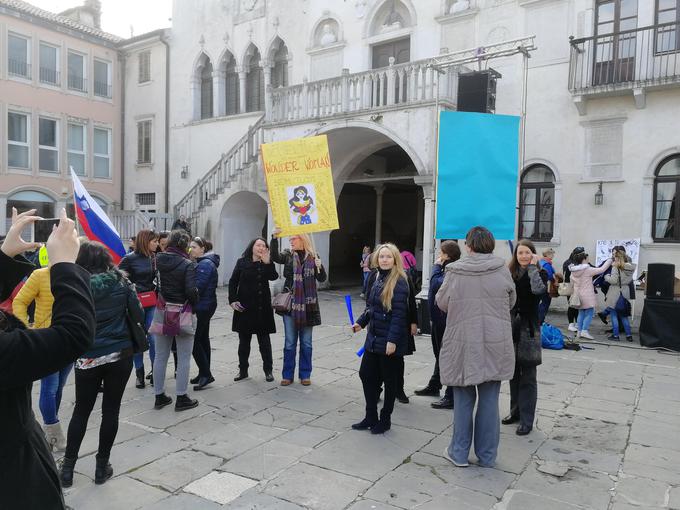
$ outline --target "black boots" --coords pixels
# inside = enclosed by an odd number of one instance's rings
[[[67,488],[72,486],[73,480],[74,467],[77,459],[75,458],[71,459],[64,456],[60,471],[60,479],[62,487]]]
[[[141,389],[145,388],[145,383],[144,368],[142,367],[137,369],[136,370],[136,387],[137,389]]]
[[[408,398],[403,390],[402,390],[398,392],[396,396],[396,400],[403,404],[408,404],[409,402],[409,398]]]
[[[113,476],[113,470],[108,458],[101,458],[97,456],[96,459],[95,484],[99,485],[104,483]]]
[[[382,411],[379,422],[371,428],[371,434],[382,434],[387,431],[391,429],[391,416],[385,414]]]
[[[431,386],[428,384],[429,385],[425,387],[414,391],[415,395],[420,396],[432,396],[439,397],[440,393],[440,390],[436,388]]]
[[[233,379],[237,382],[242,380],[248,378],[248,374],[247,370],[240,370],[238,375]]]
[[[155,398],[155,402],[154,409],[158,410],[172,403],[173,402],[172,398],[162,393],[163,394],[156,395]]]
[[[514,414],[512,413],[507,416],[501,420],[501,423],[505,425],[513,424],[514,423],[519,422],[520,419],[518,414]]]
[[[182,411],[194,408],[198,406],[198,400],[189,398],[186,394],[182,395],[177,395],[176,400],[175,411]]]
[[[215,381],[214,377],[212,376],[208,376],[210,377],[200,377],[198,381],[197,382],[198,384],[194,386],[194,391],[199,391],[203,389],[208,385]]]
[[[266,382],[273,382],[274,380],[274,379],[273,375],[271,371],[267,372],[265,372],[265,378]]]
[[[357,430],[368,430],[373,428],[378,422],[377,415],[371,417],[367,416],[360,422],[351,425],[352,429]]]

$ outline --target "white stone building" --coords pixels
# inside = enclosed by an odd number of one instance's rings
[[[417,253],[426,282],[433,253],[432,219],[434,208],[432,177],[435,168],[436,109],[455,109],[456,72],[437,74],[429,64],[435,56],[535,35],[536,51],[532,52],[527,71],[526,131],[517,224],[519,235],[534,238],[540,247],[554,246],[560,263],[577,244],[593,253],[597,239],[642,238],[641,267],[658,260],[680,264],[680,142],[678,127],[680,108],[680,0],[303,0],[177,0],[173,6],[173,25],[166,39],[170,45],[169,202],[195,222],[194,231],[212,238],[223,256],[222,277],[227,276],[247,240],[272,228],[258,155],[259,143],[324,133],[329,136],[341,230],[314,237],[330,268],[331,284],[355,277],[362,244],[388,239]],[[522,114],[523,56],[480,62],[499,71],[496,113]],[[160,97],[132,108],[130,84],[126,88],[126,131],[139,115],[161,115]],[[160,187],[165,171],[154,163],[148,177]],[[126,179],[126,198],[138,191],[135,177]],[[439,206],[456,197],[439,197]]]

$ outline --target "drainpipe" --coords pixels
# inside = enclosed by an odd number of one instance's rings
[[[170,178],[169,161],[169,130],[170,118],[169,119],[170,110],[170,47],[164,34],[160,36],[161,43],[166,47],[166,59],[165,64],[166,68],[165,87],[165,152],[164,159],[165,181],[164,179],[165,212],[170,214],[169,201],[169,182]]]
[[[126,172],[125,163],[125,109],[126,71],[126,56],[122,51],[119,55],[119,59],[121,71],[121,91],[120,95],[121,115],[121,132],[120,137],[121,141],[120,154],[121,162],[120,167],[121,183],[120,198],[121,210],[125,210],[124,196],[125,198],[125,176]]]

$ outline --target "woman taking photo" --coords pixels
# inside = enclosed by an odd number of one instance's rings
[[[232,331],[237,332],[239,336],[238,356],[239,360],[239,374],[233,379],[237,382],[248,377],[250,351],[252,335],[256,335],[263,363],[263,368],[266,381],[271,383],[274,379],[271,342],[270,335],[276,332],[269,285],[269,281],[277,280],[278,275],[270,256],[269,247],[264,239],[256,238],[250,242],[243,253],[242,257],[237,261],[229,282],[229,303],[234,311],[232,323]]]
[[[360,370],[360,377],[362,382],[366,405],[366,414],[362,421],[351,426],[356,430],[365,430],[370,429],[372,434],[381,434],[391,428],[391,416],[396,396],[400,367],[404,363],[399,361],[407,351],[409,319],[409,285],[402,263],[398,248],[392,244],[383,244],[378,247],[374,256],[377,260],[378,273],[373,285],[369,280],[366,308],[352,328],[355,333],[368,326]],[[377,404],[381,383],[385,384],[385,395],[383,407],[378,418]]]
[[[447,266],[445,279],[436,296],[437,306],[447,313],[446,328],[439,356],[440,377],[443,385],[453,386],[454,410],[452,442],[444,451],[444,456],[457,467],[466,467],[474,433],[475,452],[480,466],[491,467],[495,465],[500,434],[498,401],[501,381],[511,379],[514,369],[514,354],[510,312],[516,301],[515,286],[505,261],[492,255],[496,242],[490,231],[483,227],[474,227],[466,234],[467,257]],[[473,426],[473,413],[476,402],[477,408]]]
[[[593,277],[604,273],[612,265],[612,258],[608,259],[599,267],[593,267],[588,262],[588,254],[584,252],[580,252],[572,257],[573,264],[569,266],[571,283],[573,283],[573,292],[570,298],[570,305],[579,309],[577,321],[577,338],[584,338],[592,340],[593,338],[589,331],[589,327],[592,321],[597,300],[593,283]]]
[[[135,250],[124,257],[119,264],[119,268],[126,273],[130,281],[135,284],[137,294],[144,309],[145,317],[144,325],[147,332],[151,324],[156,306],[156,291],[155,282],[156,272],[155,255],[158,248],[158,234],[151,230],[140,230],[135,239]],[[143,353],[136,353],[133,358],[136,375],[136,388],[141,389],[145,387],[145,381]],[[155,357],[155,345],[153,335],[148,334],[150,364],[152,368]]]
[[[512,311],[513,339],[517,351],[513,377],[510,382],[510,414],[502,420],[503,425],[520,422],[515,434],[525,435],[532,431],[534,421],[537,395],[536,366],[541,363],[541,353],[539,307],[540,298],[546,293],[546,286],[539,268],[539,260],[532,241],[522,239],[516,245],[509,267],[515,286],[517,301]],[[523,357],[524,350],[520,346],[520,341],[530,348],[529,356]]]
[[[193,306],[198,302],[199,294],[196,283],[195,264],[191,262],[187,252],[191,238],[184,231],[176,230],[170,234],[168,245],[165,251],[157,255],[157,266],[159,273],[159,307],[165,304],[188,305]],[[164,394],[166,369],[174,337],[177,347],[176,392],[177,398],[175,406],[175,411],[181,411],[193,408],[198,405],[198,401],[187,396],[187,391],[194,338],[193,328],[181,328],[180,334],[173,336],[156,334],[156,357],[154,363],[154,369],[155,409],[160,409],[172,403],[172,398]]]
[[[117,433],[121,400],[132,370],[133,345],[127,319],[128,313],[135,322],[143,322],[143,310],[132,285],[121,271],[115,267],[107,248],[100,243],[90,241],[82,244],[75,263],[91,273],[90,284],[94,300],[96,319],[96,329],[93,347],[75,361],[76,398],[74,411],[68,428],[67,444],[60,476],[63,487],[72,486],[74,468],[90,415],[95,404],[100,386],[103,382],[102,417],[99,434],[99,445],[96,457],[95,484],[102,484],[114,474],[108,459]]]
[[[210,322],[217,308],[217,300],[216,291],[218,280],[219,255],[212,252],[212,243],[200,237],[195,237],[190,244],[190,254],[192,259],[196,264],[196,283],[200,297],[194,308],[196,315],[196,329],[194,339],[193,356],[199,370],[198,376],[190,381],[194,385],[194,391],[200,391],[215,380],[211,372],[210,363],[211,356],[210,333]]]
[[[284,356],[281,386],[287,386],[293,383],[295,371],[298,339],[300,344],[300,358],[298,371],[302,386],[309,386],[312,369],[312,328],[321,324],[321,320],[317,292],[317,282],[326,281],[326,273],[319,257],[313,247],[311,239],[308,234],[299,234],[290,237],[290,250],[279,252],[278,234],[282,231],[275,227],[271,243],[271,258],[273,262],[284,265],[284,292],[290,292],[292,299],[291,311],[283,315],[285,334]]]

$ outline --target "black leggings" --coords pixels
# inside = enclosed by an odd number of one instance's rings
[[[68,429],[65,457],[76,460],[83,439],[85,435],[89,417],[96,402],[98,391],[102,381],[104,386],[102,406],[102,419],[100,427],[98,457],[108,459],[118,430],[119,412],[124,391],[132,371],[133,363],[132,355],[119,360],[119,361],[102,365],[89,369],[75,369],[76,403]]]
[[[273,369],[273,359],[270,335],[267,333],[257,333],[256,335],[263,363],[263,369],[265,373],[271,373]],[[239,371],[247,373],[249,368],[249,357],[251,349],[251,344],[252,334],[248,333],[239,333],[239,344],[238,348],[239,366]]]
[[[384,383],[385,387],[385,393],[383,407],[380,418],[389,420],[393,411],[397,388],[400,366],[403,366],[403,358],[396,356],[387,356],[366,351],[362,358],[359,374],[362,382],[366,405],[366,417],[370,420],[374,421],[378,419],[377,406],[379,393],[381,384]]]
[[[579,311],[577,308],[568,307],[567,313],[568,317],[569,324],[576,323]]]
[[[206,311],[196,312],[196,325],[193,349],[193,357],[199,369],[199,377],[203,377],[208,378],[212,376],[210,366],[211,356],[210,333],[210,321],[215,312],[215,307]]]

